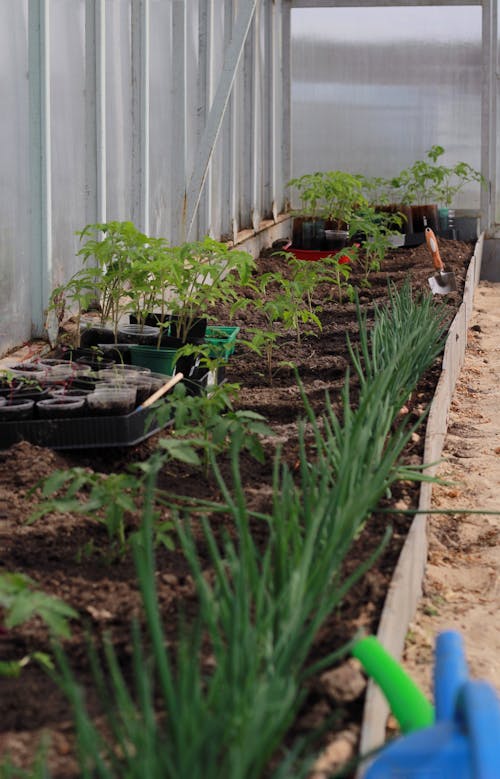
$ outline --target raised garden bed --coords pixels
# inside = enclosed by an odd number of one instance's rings
[[[0,526],[3,568],[31,575],[43,590],[63,598],[85,616],[94,630],[110,629],[115,647],[126,666],[130,655],[130,617],[141,613],[131,558],[127,555],[110,565],[102,556],[85,557],[81,552],[90,544],[105,544],[106,532],[103,526],[74,514],[53,515],[27,527],[24,519],[37,504],[37,496],[26,491],[56,469],[78,465],[102,473],[119,473],[130,463],[145,461],[158,443],[159,433],[131,450],[69,453],[65,456],[23,442],[0,454],[0,486],[3,509]],[[325,392],[329,392],[334,406],[340,409],[340,393],[349,359],[346,336],[355,344],[358,331],[355,305],[348,302],[325,303],[321,316],[323,332],[303,337],[300,344],[289,334],[281,335],[272,386],[267,381],[260,356],[239,346],[226,369],[226,378],[243,386],[237,406],[264,414],[276,435],[264,441],[267,458],[262,464],[245,455],[242,469],[243,483],[252,510],[263,511],[268,507],[272,477],[271,458],[277,444],[282,446],[285,459],[292,469],[298,460],[297,417],[303,413],[303,403],[289,362],[296,363],[307,397],[319,418],[324,412]],[[49,756],[54,776],[63,779],[77,776],[69,707],[61,693],[35,663],[29,663],[18,678],[0,678],[0,691],[4,700],[0,752],[12,751],[18,764],[29,764],[37,738],[46,727],[53,735]],[[409,527],[409,517],[396,511],[390,517],[382,510],[375,513],[366,524],[346,563],[346,574],[375,549],[389,523],[394,527],[391,542],[375,565],[347,595],[340,609],[326,620],[313,647],[312,660],[319,659],[349,640],[360,627],[375,632],[394,567]],[[364,700],[364,686],[349,693],[351,678],[346,678],[334,692],[323,674],[309,680],[302,709],[285,740],[290,746],[334,714],[339,715],[318,744],[319,750],[340,735],[346,743],[357,744]],[[174,643],[179,612],[189,616],[196,608],[195,586],[179,548],[157,550],[157,582],[167,638]],[[415,289],[428,290],[427,278],[432,271],[425,246],[391,252],[380,272],[370,274],[370,286],[360,291],[360,302],[369,311],[373,303],[387,300],[389,279],[400,286],[409,274]],[[160,474],[160,486],[175,493],[217,499],[216,483],[196,467],[170,461]],[[36,619],[1,636],[2,659],[49,649],[47,631]],[[461,242],[441,241],[441,254],[447,270],[454,270],[460,291],[446,297],[450,323],[458,307],[473,246]],[[72,665],[87,691],[88,704],[92,713],[99,713],[99,701],[91,681],[84,648],[85,628],[77,621],[66,647]],[[416,420],[432,397],[441,371],[437,364],[422,380],[404,409],[410,419]],[[379,509],[396,504],[416,507],[420,493],[416,485],[398,483]],[[424,429],[417,430],[405,452],[405,461],[416,464],[423,456]],[[242,340],[256,320],[255,314],[243,310],[234,323],[241,328]],[[283,259],[264,257],[258,261],[259,273],[283,268]],[[265,545],[266,528],[256,520],[252,524],[253,536]],[[215,524],[217,534],[234,531],[226,518],[220,516]],[[229,464],[223,456],[219,461],[223,474],[229,478]],[[194,530],[203,556],[202,534],[194,521]],[[137,526],[138,516],[130,515],[127,520],[132,528]],[[357,388],[353,378],[352,393],[355,400]]]

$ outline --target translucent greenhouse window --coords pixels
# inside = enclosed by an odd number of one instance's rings
[[[434,144],[442,145],[446,151],[440,162],[451,164],[462,160],[480,169],[481,120],[481,8],[477,6],[426,7],[405,7],[293,9],[292,14],[292,174],[296,176],[316,170],[340,169],[367,175],[392,176],[419,158]],[[479,188],[473,185],[458,197],[456,208],[479,208]]]

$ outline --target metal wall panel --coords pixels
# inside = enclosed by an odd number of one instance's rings
[[[77,268],[79,264],[74,254],[79,244],[74,232],[84,226],[86,205],[85,102],[85,49],[84,26],[85,0],[74,0],[70,5],[64,0],[52,0],[50,11],[50,94],[51,118],[52,234],[51,283],[56,286],[66,280]]]
[[[294,176],[316,170],[340,169],[369,175],[392,176],[423,155],[435,143],[446,148],[443,164],[464,160],[477,169],[481,167],[482,23],[481,6],[425,7],[326,8],[292,9],[292,171]],[[479,208],[479,187],[473,186],[463,192],[455,203],[458,208]]]
[[[2,96],[0,203],[0,353],[44,331],[45,311],[52,288],[68,279],[79,266],[76,232],[89,222],[131,219],[142,229],[176,242],[206,235],[234,240],[241,229],[259,229],[261,219],[284,210],[288,139],[286,90],[280,62],[288,62],[288,42],[281,29],[289,21],[289,0],[9,0],[0,0],[1,88]]]
[[[7,349],[29,338],[31,331],[31,281],[29,211],[30,204],[29,181],[29,87],[26,75],[28,68],[27,25],[27,0],[14,3],[10,0],[0,0],[0,91],[2,111],[2,119],[0,123],[0,163],[2,174],[0,178],[0,342]]]

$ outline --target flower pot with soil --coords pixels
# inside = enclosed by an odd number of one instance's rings
[[[469,182],[485,183],[483,177],[467,163],[459,162],[452,166],[438,165],[438,159],[445,153],[445,149],[437,144],[426,152],[426,159],[416,161],[391,180],[391,184],[400,194],[401,202],[411,208],[412,227],[415,238],[414,243],[422,243],[425,227],[429,227],[438,234],[444,229],[444,235],[449,228],[448,218],[449,210],[456,195]],[[442,205],[440,218],[438,205]]]
[[[123,383],[116,385],[106,383],[106,386],[99,386],[87,396],[87,402],[90,414],[103,415],[122,415],[130,413],[136,407],[137,389],[135,386],[125,386]]]
[[[35,409],[37,416],[42,419],[48,419],[52,418],[63,419],[75,417],[83,415],[86,404],[86,397],[81,395],[73,396],[65,395],[61,395],[56,397],[51,397],[37,402]]]
[[[0,421],[5,422],[12,422],[30,419],[33,415],[35,403],[34,399],[6,398],[2,398],[3,402],[0,405]]]
[[[119,343],[150,345],[156,345],[160,334],[160,329],[161,328],[143,324],[128,324],[118,326],[118,335]]]
[[[135,386],[137,393],[137,404],[141,404],[151,393],[152,382],[150,369],[146,367],[123,365],[111,367],[100,371],[98,375],[103,387],[107,384],[113,384],[119,386]]]
[[[301,208],[297,211],[301,234],[294,224],[291,250],[293,254],[295,249],[322,251],[327,253],[346,247],[349,237],[349,223],[355,210],[367,202],[362,190],[362,181],[361,177],[342,171],[328,171],[308,174],[287,183],[297,190],[301,201]],[[309,259],[321,259],[312,255]]]

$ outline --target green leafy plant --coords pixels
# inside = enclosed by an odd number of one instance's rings
[[[393,186],[400,194],[400,202],[407,204],[414,204],[421,205],[431,203],[437,203],[450,206],[457,193],[468,183],[473,182],[484,184],[484,179],[480,173],[472,168],[468,163],[459,162],[452,166],[446,166],[438,163],[439,158],[446,152],[442,146],[434,145],[426,153],[426,159],[416,161],[409,167],[400,172],[391,182]]]
[[[251,256],[246,252],[230,249],[224,244],[207,237],[202,241],[187,243],[169,249],[169,265],[167,287],[170,311],[177,317],[177,335],[183,343],[196,320],[206,315],[211,306],[238,302],[238,285],[247,283],[255,264]]]
[[[242,449],[246,451],[259,462],[264,462],[264,452],[261,442],[261,437],[273,434],[262,415],[247,409],[235,409],[234,405],[240,389],[238,384],[225,383],[209,387],[207,392],[196,395],[188,395],[181,384],[173,394],[169,409],[160,410],[160,413],[168,414],[173,420],[172,436],[160,438],[159,447],[178,459],[184,458],[184,462],[194,465],[202,464],[196,452],[201,452],[205,469],[207,473],[210,460],[210,451],[217,455],[229,448],[231,438],[236,435],[240,437]]]
[[[109,542],[107,559],[122,558],[129,549],[131,537],[136,530],[127,527],[127,514],[139,511],[143,488],[141,480],[134,471],[140,466],[131,466],[131,471],[126,473],[104,474],[94,473],[80,467],[71,469],[54,471],[41,485],[42,499],[27,520],[30,524],[51,513],[73,513],[82,514],[105,526]],[[156,542],[172,548],[171,526],[167,523],[158,522]],[[82,553],[89,555],[96,552],[94,543],[86,546]]]
[[[338,300],[342,305],[344,299],[344,294],[351,303],[354,299],[355,295],[355,291],[353,286],[350,282],[353,264],[357,261],[358,255],[358,246],[350,246],[334,255],[331,255],[321,259],[318,263],[318,267],[319,277],[322,282],[333,285],[337,292]]]
[[[289,181],[286,186],[294,188],[297,190],[300,200],[300,208],[295,212],[302,216],[314,219],[318,216],[319,208],[324,198],[324,174],[321,172],[303,174],[301,177],[294,178]]]
[[[80,345],[82,316],[96,297],[97,278],[95,269],[89,268],[82,268],[73,275],[66,284],[57,286],[51,294],[47,311],[47,317],[53,312],[58,322],[58,342],[60,329],[66,313],[74,312],[76,330],[73,339],[75,347]],[[102,315],[100,322],[101,326],[104,322]]]
[[[321,330],[321,322],[315,310],[311,310],[308,294],[310,290],[309,283],[306,276],[297,274],[290,279],[278,272],[274,273],[270,272],[261,275],[252,287],[254,294],[253,299],[245,301],[247,305],[254,307],[265,320],[265,328],[249,327],[248,332],[252,334],[252,338],[244,342],[254,351],[265,356],[268,380],[272,384],[273,372],[273,355],[281,329],[294,331],[298,343],[300,344],[303,325],[312,324]]]
[[[136,511],[141,486],[137,478],[128,473],[108,474],[94,473],[82,467],[76,467],[71,469],[54,471],[41,485],[42,497],[46,499],[41,501],[31,515],[28,521],[31,524],[46,515],[54,512],[83,514],[106,526],[110,546],[109,553],[112,557],[116,555],[123,556],[127,549],[126,513]],[[86,498],[82,501],[82,493]]]
[[[342,171],[335,170],[304,175],[289,181],[287,185],[297,189],[301,202],[301,207],[297,213],[314,219],[319,216],[329,221],[334,229],[345,229],[349,223],[354,210],[366,201],[362,191],[362,181],[359,176]]]
[[[77,612],[57,597],[48,595],[37,587],[37,583],[27,575],[19,572],[2,572],[0,576],[0,606],[3,612],[3,627],[9,631],[35,617],[41,619],[47,627],[52,637],[68,638],[70,634],[70,620],[78,618]],[[47,668],[51,667],[52,660],[46,652],[32,652],[19,659],[0,661],[0,676],[18,676],[29,663],[35,661]]]
[[[391,244],[391,238],[398,234],[403,220],[402,215],[378,210],[371,206],[363,206],[356,211],[351,222],[351,235],[360,242],[361,250],[359,254],[359,259],[363,264],[364,277],[363,282],[366,286],[369,282],[369,273],[379,270]]]
[[[59,599],[49,595],[36,588],[36,583],[27,575],[20,573],[7,573],[0,573],[0,604],[4,612],[4,624],[7,629],[11,629],[35,616],[39,616],[49,629],[52,635],[67,638],[70,634],[69,621],[78,617],[76,611]]]
[[[359,176],[341,171],[330,171],[324,174],[324,216],[337,230],[348,229],[352,218],[358,208],[366,203],[362,190],[362,182]]]
[[[139,325],[144,325],[148,314],[156,313],[159,318],[160,331],[159,336],[159,342],[163,331],[162,325],[167,309],[168,285],[172,269],[171,250],[164,238],[158,238],[148,237],[141,252],[132,257],[127,273],[127,310],[134,315]]]
[[[101,325],[110,322],[117,342],[118,325],[121,316],[128,307],[129,277],[131,265],[139,259],[143,262],[147,257],[150,238],[141,232],[129,221],[113,222],[90,224],[77,233],[84,244],[77,254],[82,257],[84,264],[94,260],[94,289],[98,295],[101,312]],[[103,238],[95,237],[101,233]]]

